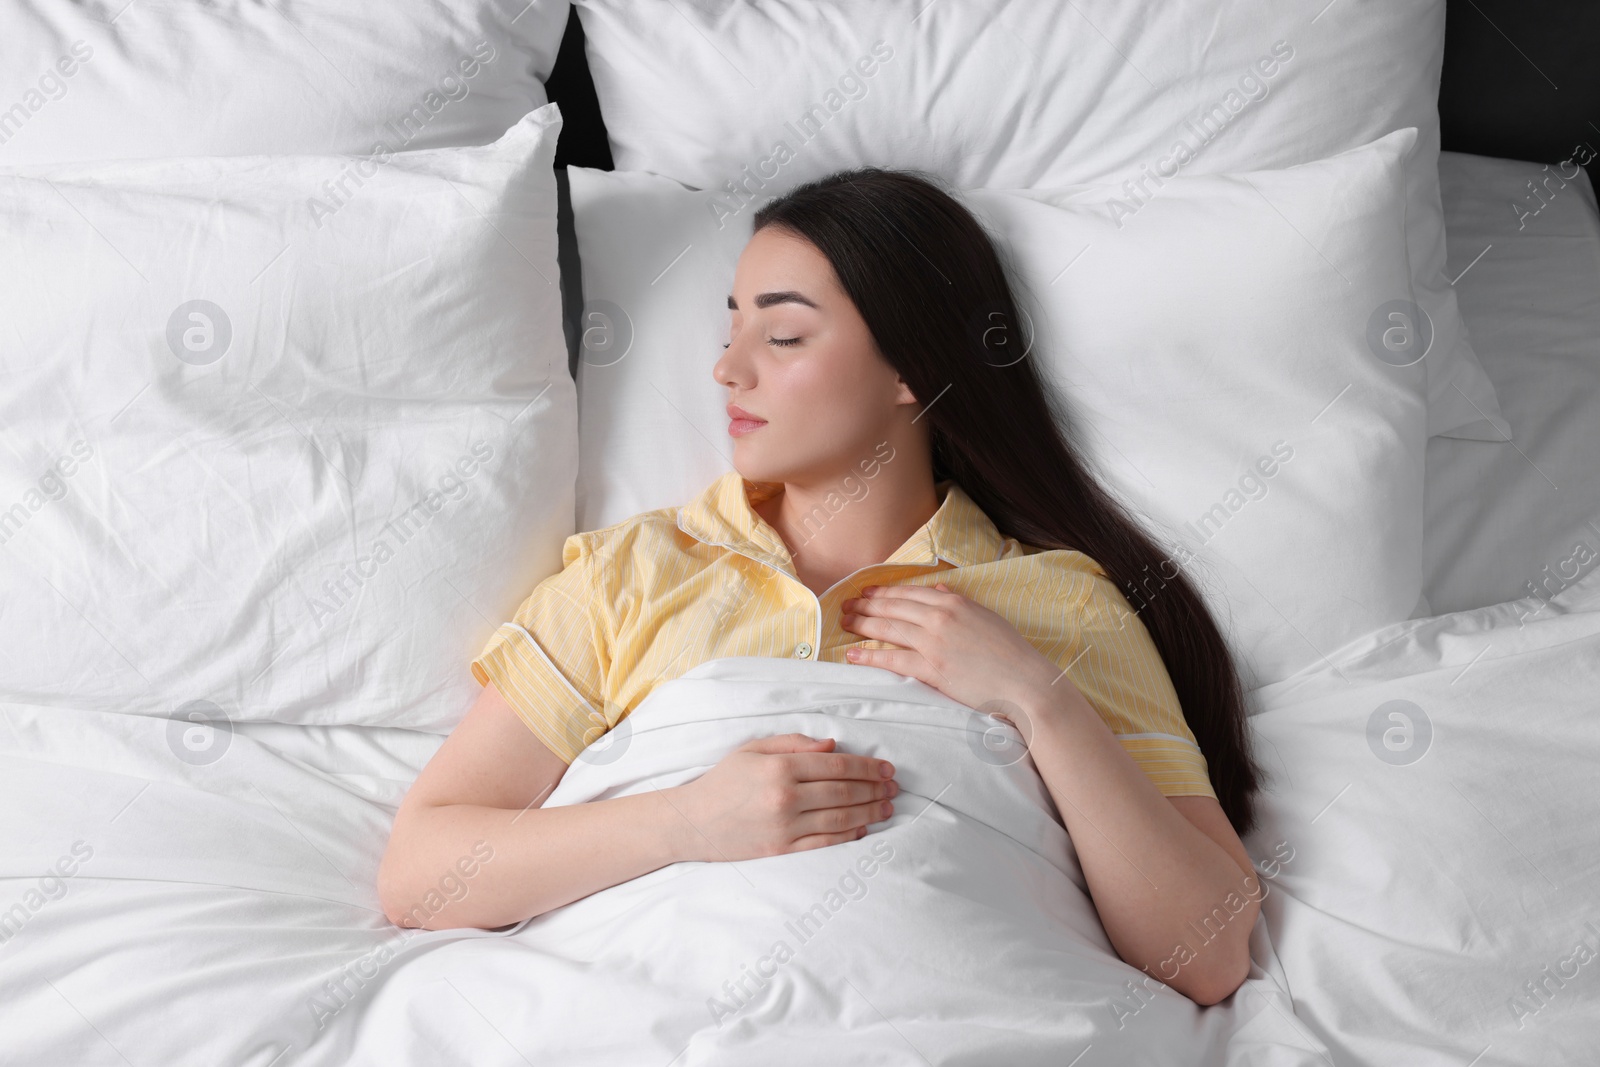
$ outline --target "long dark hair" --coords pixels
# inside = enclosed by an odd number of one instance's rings
[[[1191,730],[1203,752],[1219,803],[1240,836],[1252,829],[1258,772],[1249,753],[1242,685],[1219,628],[1188,578],[1094,478],[1068,441],[1066,412],[1031,358],[1022,358],[1021,320],[1000,252],[976,217],[922,173],[868,167],[837,173],[799,186],[755,212],[753,230],[775,225],[804,238],[825,255],[885,357],[924,405],[930,424],[935,482],[951,478],[979,506],[1002,533],[1034,548],[1078,550],[1096,561],[1129,599],[1163,659]]]

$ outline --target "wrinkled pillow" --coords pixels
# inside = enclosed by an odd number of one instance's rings
[[[382,725],[448,732],[479,692],[467,664],[532,584],[560,568],[562,542],[572,533],[577,414],[560,319],[553,156],[561,115],[548,103],[489,145],[372,156],[199,157],[0,169],[0,427],[0,701],[222,721]],[[172,735],[180,756],[191,738],[212,736],[197,730]]]

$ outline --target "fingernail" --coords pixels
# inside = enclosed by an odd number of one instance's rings
[[[880,765],[880,775],[885,778],[893,777],[894,772],[893,765],[887,762],[885,762]]]

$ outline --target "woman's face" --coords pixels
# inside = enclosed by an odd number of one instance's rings
[[[878,350],[866,323],[840,285],[829,261],[814,245],[791,232],[771,225],[755,232],[740,256],[729,301],[730,317],[729,343],[713,368],[713,378],[727,389],[726,401],[765,423],[734,438],[734,465],[742,476],[752,481],[823,485],[859,473],[885,439],[901,448],[916,428],[910,423],[920,409],[917,399]]]

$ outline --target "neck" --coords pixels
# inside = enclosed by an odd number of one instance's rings
[[[823,483],[784,483],[783,490],[754,509],[778,533],[788,550],[798,578],[818,594],[857,570],[883,562],[934,516],[941,502],[930,468],[908,477],[890,478],[888,468],[882,468],[878,477],[869,482],[859,478]]]

